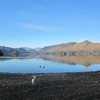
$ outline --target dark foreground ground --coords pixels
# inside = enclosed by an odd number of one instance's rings
[[[31,79],[34,74],[9,74],[0,73],[0,100],[100,100],[100,72],[91,72],[87,73],[82,73],[64,74],[36,74],[37,78],[36,79],[36,83],[33,87],[31,84]]]

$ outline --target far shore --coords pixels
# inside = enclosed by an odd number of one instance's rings
[[[34,59],[36,57],[0,57],[0,59]],[[39,57],[38,56],[38,58],[39,58]]]

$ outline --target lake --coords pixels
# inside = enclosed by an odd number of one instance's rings
[[[96,71],[100,71],[100,57],[98,56],[85,56],[81,57],[69,56],[71,57],[63,56],[58,56],[50,55],[46,55],[44,56],[38,57],[31,59],[0,59],[0,72],[18,73],[61,73],[78,72],[85,72]]]

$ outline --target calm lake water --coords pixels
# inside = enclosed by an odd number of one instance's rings
[[[64,57],[57,56],[53,56],[47,55],[47,56],[39,58],[38,57],[31,59],[0,59],[0,72],[18,73],[60,73],[69,72],[67,73],[72,72],[83,72],[96,71],[100,71],[100,57],[98,56],[99,57],[94,56],[93,58],[93,56],[87,57],[68,57],[64,56]]]

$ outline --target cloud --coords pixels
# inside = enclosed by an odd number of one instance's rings
[[[60,28],[50,27],[38,25],[33,24],[21,23],[14,23],[17,25],[21,27],[28,28],[26,29],[38,30],[51,32],[55,32],[60,30]]]
[[[30,29],[39,30],[49,31],[50,29],[50,28],[42,26],[31,24],[22,24],[22,26],[23,26]]]

